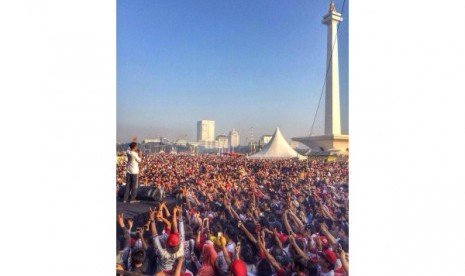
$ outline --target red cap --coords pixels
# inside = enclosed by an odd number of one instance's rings
[[[337,257],[335,253],[331,250],[328,249],[323,251],[323,255],[326,260],[333,264],[335,264],[337,260]]]
[[[167,242],[166,242],[169,247],[175,247],[179,245],[179,234],[176,232],[174,232],[170,234],[167,239]]]
[[[231,271],[233,275],[234,276],[247,276],[247,271],[245,263],[241,260],[237,259],[231,263]]]
[[[288,237],[284,234],[278,234],[278,237],[281,242],[281,243],[285,243],[286,242]]]

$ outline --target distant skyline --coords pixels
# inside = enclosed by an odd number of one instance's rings
[[[228,134],[233,127],[239,132],[241,145],[245,143],[253,126],[255,142],[263,135],[273,133],[278,126],[288,142],[293,137],[309,135],[324,82],[326,65],[326,43],[327,27],[321,23],[322,18],[328,11],[330,1],[264,1],[185,1],[117,0],[117,141],[125,143],[135,136],[140,140],[162,136],[171,140],[180,139],[196,140],[196,123],[201,119],[215,120],[215,137],[220,134]],[[348,133],[348,45],[349,1],[346,0],[338,34],[342,133]],[[313,132],[317,134],[323,133],[324,100],[323,96]],[[335,1],[336,11],[341,12],[343,0]]]

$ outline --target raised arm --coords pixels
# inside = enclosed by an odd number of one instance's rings
[[[124,217],[123,213],[119,213],[117,219],[118,224],[122,229],[126,231],[127,230],[124,223]]]
[[[200,223],[200,227],[199,227],[197,232],[196,234],[195,245],[196,247],[199,246],[200,242],[200,238],[202,231],[202,226]]]
[[[182,270],[184,259],[183,257],[179,257],[177,260],[176,267],[174,272],[174,276],[180,276],[182,272]]]
[[[126,227],[124,223],[124,217],[123,213],[119,213],[118,216],[117,221],[119,225],[122,229],[124,234],[124,239],[125,243],[124,246],[125,248],[130,246],[130,236],[129,231]]]
[[[346,254],[343,249],[339,246],[338,251],[337,249],[337,254],[341,260],[342,266],[344,270],[348,275],[349,271],[349,261],[347,259]]]
[[[142,248],[145,250],[149,249],[148,248],[148,245],[147,245],[146,241],[143,236],[144,231],[143,228],[139,228],[136,232],[138,239],[140,239],[142,244]]]
[[[162,210],[160,210],[157,215],[157,219],[161,220],[167,227],[168,228],[171,230],[172,229],[171,226],[171,222],[163,216],[163,212],[160,211]]]
[[[254,216],[253,211],[249,210],[246,215],[247,215],[247,217],[251,219],[254,223],[255,224],[259,223],[258,222],[256,218]]]
[[[181,243],[185,241],[185,234],[184,221],[182,215],[182,207],[179,207],[178,211],[177,212],[177,227],[179,230],[179,235]]]
[[[202,218],[201,220],[200,215],[197,211],[194,216],[195,223],[196,223],[202,227]]]
[[[241,218],[239,216],[232,207],[233,206],[230,206],[226,208],[226,209],[232,217],[234,217],[236,220],[241,221]]]
[[[121,214],[118,214],[118,218],[117,220],[119,225],[123,230],[126,234],[126,232],[129,233],[131,229],[133,224],[133,220],[129,218],[127,221],[128,227],[126,227],[124,221],[124,217],[123,213],[119,213]]]
[[[334,205],[339,208],[342,207],[343,207],[345,206],[338,203],[331,197],[329,197],[329,199],[333,205]]]
[[[246,236],[252,243],[257,244],[257,240],[255,238],[247,229],[242,223],[241,220],[238,224],[238,228],[242,230]]]
[[[178,232],[177,216],[178,206],[175,206],[173,209],[172,222],[171,226],[172,226],[171,230],[173,231],[171,232]]]
[[[231,207],[231,211],[233,212],[235,218],[241,220],[240,216],[239,215],[234,209],[235,208]]]
[[[273,236],[275,240],[276,245],[281,249],[283,249],[283,246],[281,240],[280,240],[277,232],[275,228],[274,227],[272,228]]]
[[[323,206],[323,205],[320,200],[319,202],[318,200],[317,204],[318,204],[320,208],[319,208],[321,211],[321,213],[324,217],[333,221],[335,220],[333,216],[331,215],[327,209],[327,207]]]
[[[163,246],[161,244],[160,237],[162,236],[158,235],[160,236],[155,236],[153,239],[154,248],[155,248],[157,255],[161,256],[167,252]]]
[[[284,225],[286,229],[289,234],[292,234],[293,232],[288,220],[287,215],[289,211],[287,210],[286,209],[283,213],[282,217],[284,224]]]
[[[281,267],[274,257],[267,251],[265,245],[264,236],[260,237],[258,237],[258,244],[260,251],[264,253],[267,259],[276,271],[278,271],[282,268]]]
[[[183,191],[184,197],[186,200],[186,209],[187,207],[186,211],[188,211],[192,209],[188,195],[191,193],[187,191],[187,187],[186,189],[185,187]],[[190,225],[190,217],[191,216],[187,215],[188,222]]]
[[[295,240],[294,236],[291,235],[289,236],[290,242],[292,245],[294,249],[297,253],[298,255],[303,257],[303,258],[307,259],[307,257],[305,253],[297,244]]]
[[[329,242],[333,247],[334,248],[336,248],[336,240],[332,234],[330,232],[327,227],[326,223],[320,223],[320,228],[322,233],[325,235]]]
[[[302,222],[294,212],[291,211],[287,213],[291,216],[291,219],[300,227],[298,228],[303,228],[304,226],[304,224]]]
[[[222,251],[226,262],[228,267],[230,266],[231,262],[232,262],[226,247],[226,242],[223,242],[223,240],[220,240],[222,247]]]
[[[157,213],[156,211],[149,208],[149,220],[150,218],[149,224],[150,230],[152,237],[154,237],[158,235],[155,224],[156,214]]]
[[[163,212],[165,212],[165,216],[168,217],[171,215],[164,201],[162,201],[162,203],[160,205],[160,210]]]
[[[200,203],[197,197],[193,191],[192,193],[191,193],[196,205],[199,205]]]

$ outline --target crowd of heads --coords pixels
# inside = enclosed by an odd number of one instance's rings
[[[151,275],[348,275],[349,231],[348,227],[349,197],[348,189],[349,175],[347,162],[318,160],[308,161],[286,160],[248,160],[243,157],[215,156],[187,156],[164,154],[144,155],[140,167],[139,183],[161,189],[172,199],[158,203],[144,214],[143,224],[133,229],[133,222],[118,215],[118,224],[124,231],[117,243],[118,269]],[[124,162],[118,162],[117,167],[117,185],[124,183]]]

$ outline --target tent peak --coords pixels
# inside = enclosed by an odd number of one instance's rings
[[[255,154],[250,157],[252,159],[282,159],[297,158],[302,159],[304,157],[297,153],[286,141],[278,127],[277,126],[275,131],[269,142],[263,147],[261,151]]]

